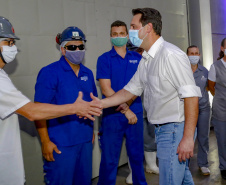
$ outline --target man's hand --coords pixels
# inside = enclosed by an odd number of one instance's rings
[[[128,107],[127,103],[122,103],[124,104],[119,105],[117,109],[115,110],[118,111],[119,111],[123,114],[127,113],[125,112],[129,109],[129,105]]]
[[[128,119],[128,123],[131,124],[136,124],[137,122],[137,118],[135,114],[129,109],[128,109],[125,114],[126,118]]]
[[[82,92],[79,92],[79,95],[77,99],[74,104],[75,105],[77,110],[76,115],[80,117],[79,118],[85,117],[85,119],[87,118],[93,121],[95,120],[95,118],[91,116],[93,115],[96,116],[100,116],[101,112],[102,113],[101,109],[101,105],[96,101],[96,99],[91,102],[87,102],[82,99],[83,95]],[[91,93],[91,98],[97,98],[95,97],[94,97],[92,93]],[[97,99],[99,100],[98,97]]]
[[[94,96],[93,93],[90,93],[90,96],[92,99],[91,103],[90,101],[91,107],[95,107],[101,110],[103,109],[103,105],[100,99]]]
[[[95,135],[93,131],[93,133],[92,144],[94,144],[95,139]]]
[[[193,157],[194,141],[194,139],[192,138],[187,138],[183,137],[177,149],[178,159],[180,162],[185,161],[187,160],[185,159],[191,159],[189,158]]]
[[[53,142],[49,141],[45,142],[43,142],[42,145],[42,153],[44,158],[48,161],[55,161],[54,157],[53,156],[53,152],[54,150],[57,154],[61,154],[61,150],[60,152],[57,147]]]

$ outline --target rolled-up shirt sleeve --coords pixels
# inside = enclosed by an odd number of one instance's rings
[[[6,74],[2,72],[0,75],[0,119],[4,119],[8,116],[15,112],[16,110],[20,108],[26,104],[30,102],[30,100],[19,91],[13,84]]]
[[[209,71],[208,75],[208,79],[211,81],[216,82],[216,73],[215,69],[214,64],[212,64]]]
[[[165,69],[165,73],[167,80],[169,80],[172,85],[176,88],[180,99],[191,97],[202,97],[200,88],[197,86],[196,86],[192,72],[189,60],[186,54],[178,54],[174,53],[176,54],[170,54],[166,63]]]
[[[144,85],[142,81],[141,80],[141,75],[146,75],[141,71],[145,72],[140,68],[142,68],[143,62],[144,62],[142,58],[138,66],[138,68],[136,72],[128,83],[123,89],[124,89],[137,96],[141,96],[141,93],[142,95],[144,89]]]

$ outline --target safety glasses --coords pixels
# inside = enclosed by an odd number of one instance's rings
[[[84,50],[85,49],[85,45],[83,44],[79,45],[68,45],[64,47],[66,49],[71,51],[75,51],[78,47],[79,50]]]

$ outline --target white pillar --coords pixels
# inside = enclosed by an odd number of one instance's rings
[[[210,4],[209,0],[199,0],[200,2],[200,12],[201,32],[202,42],[203,60],[203,65],[209,70],[211,65],[213,62],[213,56],[212,39],[211,21],[211,17]]]

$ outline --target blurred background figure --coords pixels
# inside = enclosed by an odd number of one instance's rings
[[[208,167],[208,161],[209,143],[210,121],[210,108],[209,97],[207,88],[208,84],[208,70],[199,63],[200,59],[200,54],[199,49],[196,45],[192,45],[187,48],[187,54],[190,61],[193,74],[196,84],[201,89],[202,97],[199,98],[199,112],[197,126],[197,133],[198,147],[197,162],[200,169],[203,175],[210,175],[210,171]]]
[[[219,56],[217,59],[217,61],[212,64],[209,72],[208,79],[208,86],[211,93],[214,97],[213,96],[212,113],[212,123],[214,127],[214,130],[216,135],[218,148],[219,162],[219,167],[221,171],[221,174],[222,178],[226,179],[226,38],[224,38],[221,43]]]

